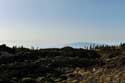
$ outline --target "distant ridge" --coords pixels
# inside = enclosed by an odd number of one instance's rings
[[[69,46],[75,48],[94,48],[95,46],[108,45],[106,44],[97,43],[89,42],[77,42],[75,43],[71,43],[62,45],[59,47],[64,47]]]

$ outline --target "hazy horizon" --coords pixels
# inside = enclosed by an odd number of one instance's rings
[[[63,44],[77,42],[93,42],[108,43],[115,44],[121,42],[125,42],[125,36],[124,38],[125,32],[125,5],[125,0],[0,0],[0,44],[17,45],[31,46],[46,47]]]

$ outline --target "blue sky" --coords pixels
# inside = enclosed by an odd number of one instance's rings
[[[14,42],[14,44],[19,44],[20,42],[23,44],[30,42],[29,45],[30,45],[35,42],[35,44],[39,44],[42,46],[48,46],[57,44],[61,44],[73,42],[88,41],[95,42],[111,42],[120,41],[124,42],[125,40],[124,34],[125,28],[125,0],[0,0],[0,40],[2,43],[7,42]]]

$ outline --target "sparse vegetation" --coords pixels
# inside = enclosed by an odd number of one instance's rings
[[[30,49],[22,47],[12,47],[14,48],[7,47],[5,44],[0,46],[0,83],[125,83],[125,44],[122,44],[118,46],[96,46],[95,48],[89,49],[76,49],[69,47],[65,47],[60,49],[56,48],[50,49]]]

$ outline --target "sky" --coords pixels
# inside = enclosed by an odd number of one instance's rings
[[[94,42],[124,42],[125,40],[125,4],[125,0],[0,0],[0,43],[6,43],[12,45],[21,45],[19,44],[26,45],[31,45],[29,46],[36,45],[46,47],[73,42],[81,42],[85,41]]]

